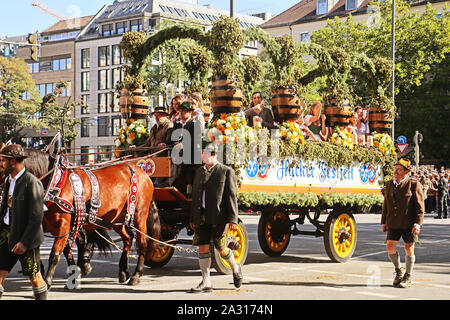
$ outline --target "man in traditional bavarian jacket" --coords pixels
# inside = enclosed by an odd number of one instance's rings
[[[386,246],[389,257],[395,268],[395,278],[393,282],[394,287],[408,288],[411,284],[411,279],[413,268],[415,262],[414,247],[417,237],[420,232],[424,216],[424,199],[422,187],[419,181],[408,176],[411,169],[410,161],[406,159],[401,159],[394,165],[394,179],[386,183],[384,194],[384,202],[382,208],[382,214],[381,223],[383,232],[387,232],[387,239]],[[400,264],[400,257],[396,249],[399,238],[403,238],[406,256],[405,260],[406,264],[406,269],[404,274]]]
[[[47,286],[40,272],[40,255],[39,248],[44,239],[42,226],[43,212],[43,187],[40,181],[25,169],[24,165],[25,153],[20,145],[13,144],[3,148],[0,152],[0,165],[8,176],[4,187],[2,200],[0,206],[0,298],[3,292],[3,286],[5,279],[16,263],[20,260],[23,274],[29,277],[33,288],[35,300],[45,300],[47,296]]]
[[[227,247],[227,240],[228,228],[235,228],[238,221],[237,188],[237,180],[233,169],[218,162],[216,152],[216,148],[214,143],[208,143],[202,153],[202,160],[205,165],[197,169],[194,176],[192,200],[191,213],[191,228],[195,230],[195,236],[196,242],[199,246],[199,264],[202,276],[202,282],[196,287],[191,289],[192,293],[208,292],[212,291],[212,287],[210,277],[211,258],[210,253],[210,243],[212,239],[215,246],[222,258],[226,260],[232,269],[234,285],[238,289],[242,284],[243,278],[241,268],[235,261],[233,250]]]

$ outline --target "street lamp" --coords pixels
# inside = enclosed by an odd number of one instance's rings
[[[230,17],[232,17],[233,19],[234,15],[234,0],[230,0]]]

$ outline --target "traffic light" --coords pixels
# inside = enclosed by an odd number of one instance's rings
[[[32,60],[37,62],[38,60],[38,53],[39,49],[38,42],[38,32],[36,31],[37,32],[28,35],[28,42],[31,46],[31,58]]]

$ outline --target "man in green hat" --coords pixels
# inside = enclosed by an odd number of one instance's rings
[[[189,291],[193,293],[211,292],[212,288],[210,276],[211,259],[210,252],[210,244],[212,240],[221,257],[227,261],[231,268],[233,273],[233,281],[236,288],[239,288],[242,284],[243,279],[241,266],[237,264],[234,258],[234,251],[227,247],[227,237],[229,228],[234,229],[238,221],[237,186],[237,180],[233,169],[225,165],[218,162],[216,144],[214,143],[205,143],[202,155],[202,160],[204,165],[196,170],[194,178],[190,221],[191,227],[195,232],[197,241],[196,242],[199,246],[199,264],[202,276],[202,280],[200,284]]]
[[[384,202],[382,208],[381,226],[382,232],[387,232],[386,248],[390,259],[394,265],[395,269],[395,277],[393,283],[394,287],[407,288],[411,285],[412,270],[415,263],[414,244],[423,224],[424,212],[424,199],[422,186],[418,180],[409,177],[411,167],[409,159],[400,159],[394,166],[394,178],[386,183],[384,194]],[[404,274],[400,264],[400,257],[397,251],[397,244],[401,237],[403,239],[406,256],[405,260],[406,264],[406,269]]]
[[[40,271],[40,246],[43,241],[43,231],[42,227],[44,190],[41,182],[25,169],[24,162],[26,156],[21,146],[16,144],[5,146],[0,152],[0,165],[8,176],[5,185],[0,206],[0,298],[2,294],[4,282],[8,274],[17,262],[21,262],[23,274],[29,277],[33,288],[35,300],[47,300],[47,286]]]

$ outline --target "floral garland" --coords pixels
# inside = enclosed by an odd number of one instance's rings
[[[118,148],[127,148],[132,145],[140,145],[145,143],[149,135],[149,133],[145,125],[139,120],[135,121],[131,120],[129,124],[127,123],[122,126],[119,132],[119,136],[115,140],[115,146]]]
[[[237,142],[238,140],[247,138],[248,132],[251,128],[247,127],[247,122],[243,116],[238,113],[232,114],[223,113],[214,115],[207,127],[207,135],[209,141],[214,141],[219,144],[220,143],[226,144],[232,142]]]
[[[279,133],[281,137],[281,139],[288,142],[304,144],[305,142],[305,138],[303,134],[302,130],[300,126],[297,122],[291,121],[289,122],[283,122],[282,124],[278,125]]]
[[[372,132],[371,134],[373,138],[373,146],[379,150],[382,153],[386,155],[390,155],[391,154],[396,155],[395,146],[395,145],[390,135],[386,133],[382,133]]]
[[[354,143],[352,137],[352,132],[349,131],[344,128],[345,129],[342,129],[338,126],[334,127],[334,128],[332,136],[330,138],[330,142],[334,144],[349,148],[351,150],[355,149],[354,148]]]

